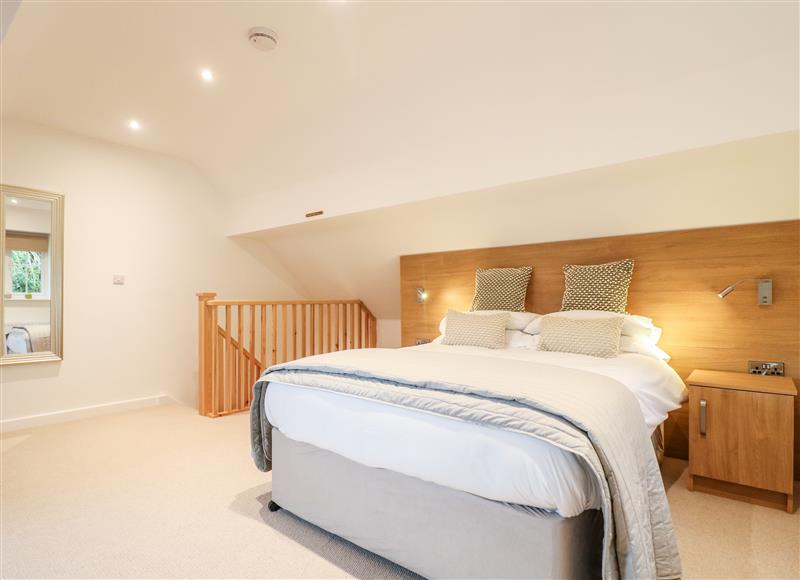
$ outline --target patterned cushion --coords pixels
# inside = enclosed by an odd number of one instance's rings
[[[531,266],[506,268],[480,269],[476,270],[475,293],[472,305],[470,310],[503,310],[520,312],[524,311],[525,303],[525,297],[532,270]]]
[[[445,332],[443,336],[442,344],[449,345],[476,346],[496,349],[505,347],[506,334],[505,330],[509,315],[505,313],[479,315],[448,310]]]
[[[619,317],[588,319],[575,319],[553,315],[547,315],[542,318],[542,329],[539,346],[539,350],[572,353],[604,358],[616,357],[619,353],[621,332],[624,319]]]
[[[563,267],[565,278],[565,287],[561,310],[597,310],[624,313],[627,305],[628,291],[632,276],[634,264],[633,260],[627,259],[621,261],[597,265],[567,265]]]

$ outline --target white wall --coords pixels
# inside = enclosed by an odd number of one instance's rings
[[[284,283],[271,270],[261,248],[260,260],[244,244],[225,238],[216,220],[220,210],[216,194],[193,166],[177,159],[87,139],[24,122],[3,119],[0,134],[2,183],[65,193],[64,358],[62,362],[0,367],[2,420],[163,394],[193,405],[195,395],[197,291],[218,291],[221,297],[291,299],[300,296],[294,286]],[[112,286],[114,273],[124,274],[128,282],[123,286]]]
[[[21,232],[32,232],[36,233],[49,234],[51,230],[51,212],[45,208],[21,207],[9,204],[5,209],[6,229]]]
[[[5,300],[4,325],[50,324],[50,300],[21,300]],[[0,369],[0,374],[4,373]]]
[[[284,264],[297,266],[292,271],[309,295],[315,297],[337,296],[361,298],[379,319],[379,335],[384,345],[399,344],[399,256],[406,254],[519,244],[745,223],[774,221],[800,218],[800,189],[798,185],[798,132],[794,131],[633,161],[610,166],[472,192],[261,232],[255,236]]]

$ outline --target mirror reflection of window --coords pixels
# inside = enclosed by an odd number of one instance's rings
[[[6,247],[7,275],[9,290],[9,298],[20,297],[29,294],[39,297],[48,297],[48,282],[47,277],[49,262],[49,234],[43,234],[24,232],[6,231]]]
[[[45,201],[9,196],[5,200],[5,245],[3,285],[3,322],[5,337],[6,355],[45,352],[51,351],[50,256],[50,239],[52,219],[52,204]]]

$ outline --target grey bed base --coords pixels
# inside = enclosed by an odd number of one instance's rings
[[[303,519],[428,578],[596,578],[600,576],[603,518],[599,510],[589,510],[576,517],[565,518],[540,509],[497,502],[383,469],[367,467],[315,446],[295,441],[273,428],[273,447],[272,498],[275,503]]]

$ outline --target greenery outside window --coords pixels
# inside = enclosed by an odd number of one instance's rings
[[[38,252],[26,251],[11,251],[11,269],[12,293],[25,293],[40,294],[42,287],[42,262],[43,254]]]
[[[48,252],[49,236],[45,234],[36,234],[12,232],[8,232],[7,244],[5,260],[5,282],[4,294],[11,299],[49,299],[49,256]]]

